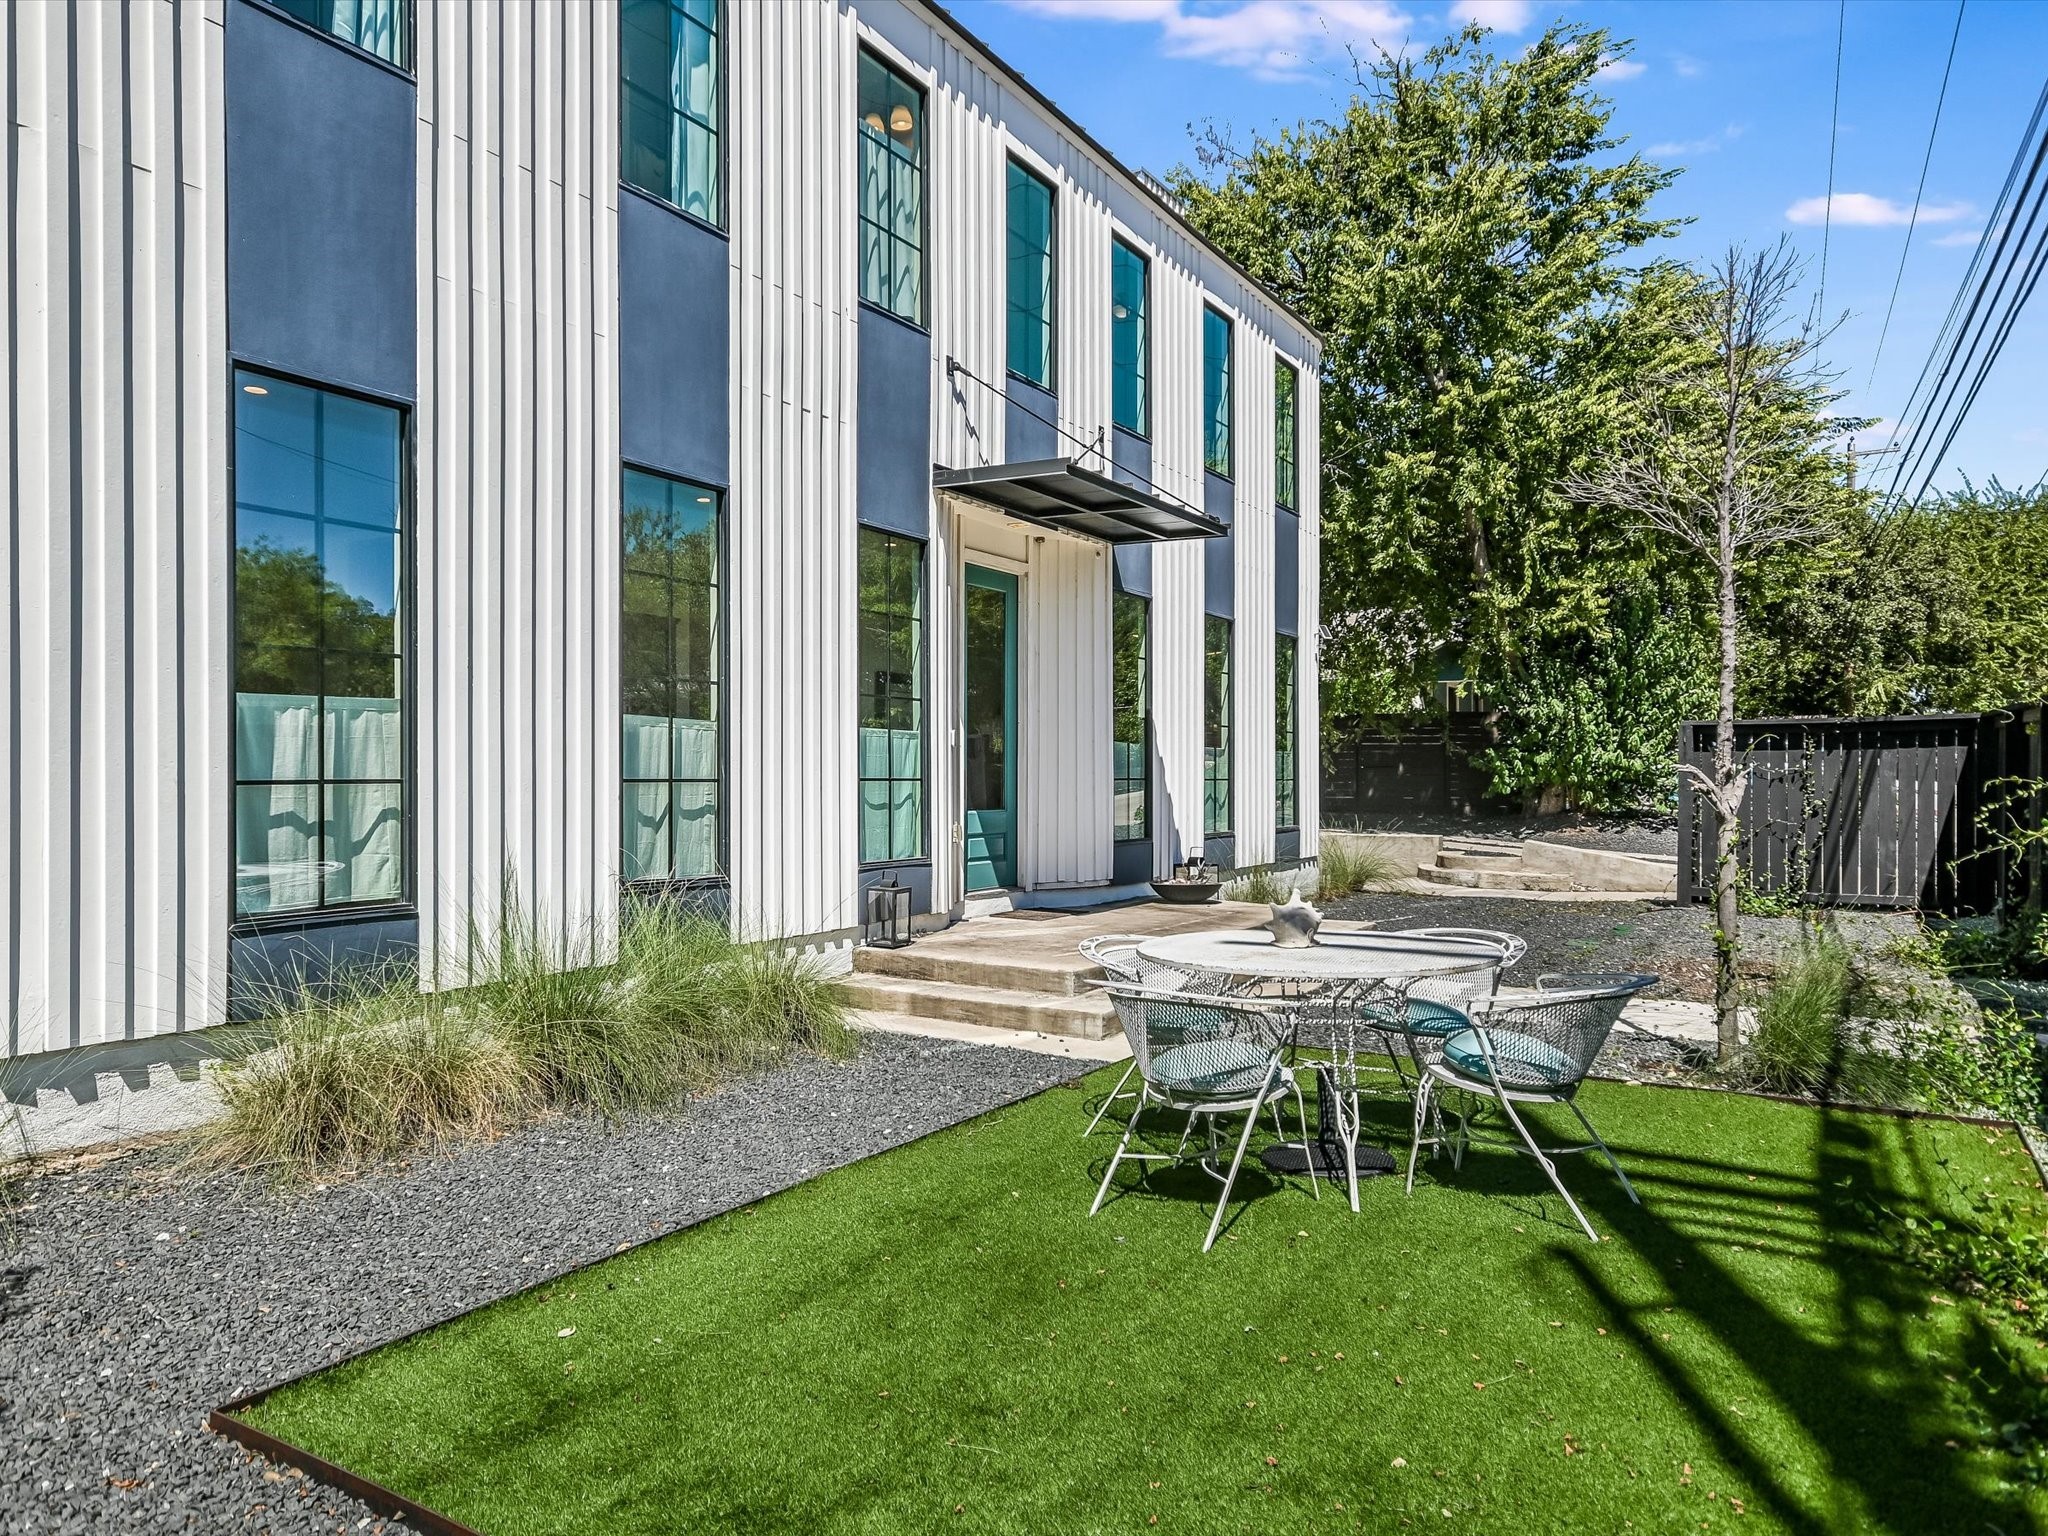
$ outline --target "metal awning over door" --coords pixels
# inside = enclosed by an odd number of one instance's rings
[[[1111,478],[1068,459],[1049,459],[965,469],[935,469],[933,487],[984,503],[1022,521],[1119,545],[1220,537],[1228,531],[1223,524],[1187,506]]]

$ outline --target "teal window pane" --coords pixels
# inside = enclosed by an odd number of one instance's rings
[[[915,322],[922,322],[924,227],[924,100],[920,91],[869,53],[860,53],[857,73],[858,203],[857,260],[861,299]]]
[[[1275,494],[1278,505],[1293,508],[1297,503],[1298,456],[1297,449],[1297,413],[1298,373],[1287,363],[1276,363],[1275,383]]]
[[[923,544],[864,527],[858,534],[857,581],[858,853],[863,862],[924,857],[925,753],[923,731]]]
[[[724,634],[722,608],[722,497],[711,488],[630,468],[623,474],[622,675],[622,877],[628,881],[690,880],[718,875],[724,843],[722,688]]]
[[[1231,778],[1233,746],[1231,624],[1226,620],[1212,617],[1205,619],[1204,758],[1204,833],[1225,834],[1232,830]]]
[[[411,0],[269,0],[276,8],[328,34],[352,44],[401,69],[411,69]]]
[[[407,879],[406,705],[402,693],[405,636],[401,413],[391,407],[238,369],[234,376],[235,699],[233,751],[237,916],[252,916],[404,899]]]
[[[1214,310],[1204,309],[1203,333],[1203,411],[1204,459],[1207,470],[1226,476],[1233,473],[1232,416],[1232,326],[1229,320]]]
[[[1112,597],[1112,666],[1114,837],[1120,841],[1144,840],[1149,834],[1150,740],[1149,701],[1149,605],[1144,598],[1118,591]]]
[[[1119,240],[1112,244],[1111,313],[1112,411],[1115,425],[1142,436],[1149,436],[1148,363],[1149,332],[1148,328],[1149,266],[1145,258]]]
[[[723,117],[721,13],[716,0],[623,0],[620,10],[620,179],[715,225],[723,222],[721,175]]]
[[[1051,185],[1013,160],[1008,163],[1007,212],[1007,366],[1009,371],[1042,388],[1052,388],[1054,304],[1053,190]]]

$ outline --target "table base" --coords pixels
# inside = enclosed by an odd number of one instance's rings
[[[1307,1172],[1313,1162],[1315,1172],[1321,1177],[1340,1183],[1348,1177],[1343,1146],[1331,1143],[1314,1142],[1306,1144],[1285,1144],[1268,1147],[1260,1153],[1262,1163],[1273,1172],[1298,1174]],[[1393,1174],[1397,1163],[1391,1153],[1379,1147],[1361,1144],[1355,1151],[1356,1174],[1361,1179]]]

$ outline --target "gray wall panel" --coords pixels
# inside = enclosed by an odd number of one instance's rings
[[[1236,614],[1234,536],[1227,533],[1221,537],[1203,541],[1204,612],[1210,616],[1234,619]],[[1209,471],[1204,471],[1204,511],[1227,527],[1233,527],[1235,486],[1230,479]]]
[[[1111,428],[1111,474],[1113,478],[1142,489],[1151,489],[1151,441],[1121,428]],[[1152,550],[1150,545],[1121,545],[1114,550],[1116,586],[1118,590],[1149,598],[1152,594]]]
[[[1299,520],[1297,514],[1285,509],[1276,509],[1274,524],[1274,603],[1276,632],[1288,636],[1299,636]]]
[[[1073,456],[1073,445],[1064,443],[1052,422],[1059,421],[1059,402],[1054,394],[1015,377],[1008,377],[1005,407],[1005,462],[1014,463]]]
[[[729,478],[729,247],[722,235],[659,203],[622,187],[619,196],[620,322],[619,329],[621,453],[628,462],[723,488]]]
[[[859,522],[925,541],[929,539],[932,492],[931,409],[932,343],[928,332],[863,304],[858,318],[857,449],[857,505]]]
[[[284,19],[254,0],[234,0],[226,10],[225,119],[228,208],[228,346],[240,358],[325,382],[408,400],[416,397],[416,92],[412,81]]]

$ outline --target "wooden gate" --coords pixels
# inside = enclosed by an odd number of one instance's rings
[[[1738,860],[1744,882],[1754,893],[1795,897],[1817,904],[1971,913],[1991,910],[2010,872],[1997,855],[1979,818],[1988,802],[2007,798],[2004,782],[2041,776],[2041,705],[1974,714],[1865,718],[1762,719],[1737,721],[1735,748],[1751,772],[1742,810]],[[1716,817],[1689,775],[1679,774],[1680,902],[1711,901]],[[1715,723],[1690,721],[1680,729],[1679,759],[1711,774]],[[2039,824],[2040,797],[2036,795],[1998,812]]]

